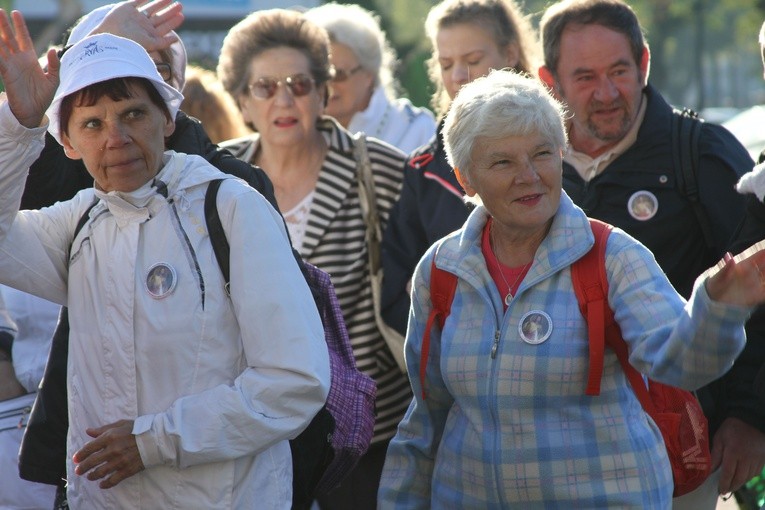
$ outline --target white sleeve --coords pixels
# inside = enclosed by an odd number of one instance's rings
[[[329,359],[322,324],[310,291],[291,253],[282,219],[260,195],[250,190],[232,197],[223,184],[218,197],[218,209],[230,246],[231,299],[240,329],[247,366],[231,385],[219,385],[203,392],[176,400],[166,412],[138,417],[133,429],[142,459],[147,467],[161,463],[181,467],[257,454],[284,440],[293,438],[304,429],[325,402],[330,384]],[[220,427],[211,427],[209,423],[220,423]]]

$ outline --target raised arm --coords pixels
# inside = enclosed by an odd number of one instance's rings
[[[0,8],[0,73],[2,77],[11,111],[21,125],[27,128],[39,127],[46,111],[52,100],[59,82],[59,70],[60,64],[54,49],[49,50],[47,55],[48,63],[46,72],[40,65],[30,36],[23,17],[19,11],[12,11],[10,21],[6,12]]]

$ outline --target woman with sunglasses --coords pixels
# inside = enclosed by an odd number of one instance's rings
[[[381,313],[385,322],[402,334],[406,333],[410,302],[410,282],[416,265],[432,243],[462,226],[471,210],[463,199],[464,192],[446,158],[442,135],[443,119],[438,127],[438,136],[429,144],[411,153],[405,169],[401,197],[393,209],[383,239],[382,258],[384,277],[382,286]],[[425,31],[435,51],[428,62],[429,76],[436,88],[431,102],[439,117],[445,116],[453,99],[462,86],[487,74],[492,69],[510,68],[527,73],[534,71],[533,61],[536,39],[532,27],[513,0],[444,0],[430,10],[425,23]]]
[[[328,272],[336,289],[358,368],[374,379],[377,385],[376,423],[371,447],[355,469],[337,490],[320,502],[323,508],[373,508],[387,445],[404,413],[411,398],[408,382],[397,366],[376,325],[373,309],[365,225],[361,210],[357,173],[358,165],[365,162],[355,160],[353,136],[334,119],[323,115],[331,72],[329,61],[329,39],[325,31],[295,11],[275,9],[254,12],[232,28],[223,42],[217,73],[224,87],[238,104],[245,121],[258,132],[249,137],[222,144],[239,157],[264,169],[274,184],[277,202],[286,220],[294,246],[305,260]],[[366,143],[376,194],[376,205],[384,225],[400,187],[405,154],[370,137]]]
[[[328,31],[331,43],[331,59],[335,72],[330,84],[330,95],[325,112],[336,119],[352,133],[363,132],[370,136],[383,140],[408,153],[429,141],[435,133],[436,125],[432,113],[426,109],[414,107],[408,99],[397,97],[397,84],[394,78],[396,56],[379,24],[378,16],[355,4],[342,5],[333,2],[308,10],[304,16]]]

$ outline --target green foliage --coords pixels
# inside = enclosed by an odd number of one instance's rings
[[[629,2],[638,15],[646,32],[652,53],[651,80],[674,104],[681,104],[698,109],[708,105],[729,105],[744,107],[756,102],[765,102],[765,87],[762,83],[762,69],[759,61],[758,32],[765,15],[765,0],[634,0]],[[383,26],[401,61],[399,76],[404,92],[417,104],[426,105],[432,88],[422,63],[430,55],[431,47],[424,35],[423,25],[427,12],[438,0],[358,0],[357,3],[380,14]],[[521,4],[536,26],[550,0],[520,0]]]

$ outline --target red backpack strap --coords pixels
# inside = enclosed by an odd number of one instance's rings
[[[572,265],[572,281],[581,311],[588,325],[590,350],[590,359],[587,389],[585,393],[594,396],[599,395],[603,368],[604,348],[606,344],[614,351],[642,407],[653,416],[657,412],[642,376],[629,362],[628,347],[614,318],[613,312],[608,303],[608,280],[605,267],[607,241],[613,226],[594,219],[589,219],[596,243],[587,254]]]
[[[430,283],[431,303],[432,306],[426,324],[421,347],[420,376],[421,391],[423,400],[427,398],[425,387],[426,369],[429,357],[430,341],[431,331],[435,322],[437,321],[439,328],[443,330],[444,323],[450,312],[457,285],[457,279],[456,275],[444,270],[438,268],[435,262],[438,252],[438,248],[431,262],[431,279]]]
[[[608,305],[608,293],[607,280],[605,276],[605,250],[611,226],[596,220],[590,219],[590,224],[596,240],[591,250],[571,266],[571,273],[573,286],[579,305],[580,310],[588,325],[589,337],[589,369],[586,395],[595,396],[600,395],[600,385],[603,369],[605,344],[606,314],[611,309]]]

